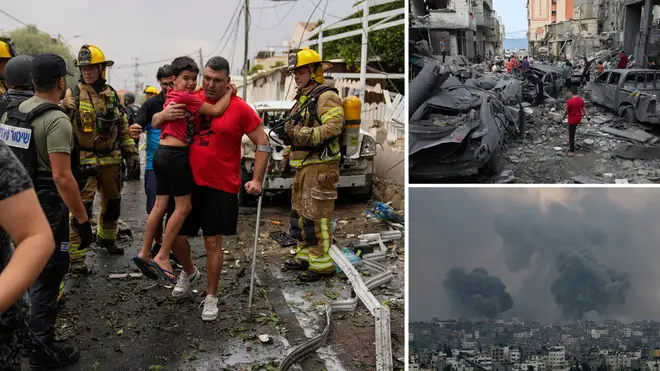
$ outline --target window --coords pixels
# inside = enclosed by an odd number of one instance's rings
[[[626,83],[631,83],[636,82],[637,76],[637,74],[633,73],[629,73],[626,77]]]
[[[610,85],[617,85],[619,82],[621,75],[620,73],[613,72],[610,74],[611,76],[608,83]]]
[[[596,82],[604,84],[607,82],[610,74],[610,72],[606,72],[602,74],[597,78]],[[660,77],[660,74],[657,75]]]

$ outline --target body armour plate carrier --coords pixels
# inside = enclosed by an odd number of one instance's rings
[[[32,121],[47,111],[56,110],[62,110],[58,105],[51,103],[45,103],[40,105],[28,113],[23,113],[18,109],[22,101],[12,100],[7,107],[7,120],[5,124],[0,125],[0,137],[7,145],[11,147],[14,153],[27,171],[35,185],[44,184],[44,180],[49,185],[54,185],[52,182],[52,173],[38,170],[38,155],[36,149]],[[76,159],[78,150],[74,144],[74,148],[71,154],[72,164],[72,170],[75,172],[78,168]]]

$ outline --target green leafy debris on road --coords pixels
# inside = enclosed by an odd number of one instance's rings
[[[149,368],[150,371],[160,371],[164,369],[164,366],[158,365],[151,365]]]

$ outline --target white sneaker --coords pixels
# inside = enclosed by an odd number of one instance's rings
[[[213,321],[217,319],[218,313],[218,298],[211,295],[207,295],[205,299],[202,303],[203,304],[202,319],[205,321]]]
[[[198,269],[195,266],[195,270],[190,276],[183,270],[177,279],[177,283],[172,291],[172,296],[176,298],[181,297],[189,293],[191,284],[196,281],[199,275]]]

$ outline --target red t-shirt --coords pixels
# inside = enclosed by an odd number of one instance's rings
[[[581,97],[575,96],[567,100],[568,124],[571,125],[580,124],[582,119],[582,109],[585,108],[585,102]]]
[[[198,111],[205,102],[198,93],[193,93],[186,91],[177,91],[173,89],[167,93],[167,97],[164,106],[165,109],[172,101],[178,104],[186,104],[185,110],[189,112],[198,119]],[[186,143],[186,125],[187,121],[185,118],[179,120],[165,123],[161,129],[161,139],[168,135],[173,136]]]
[[[200,186],[205,186],[238,195],[241,184],[240,174],[242,139],[243,135],[250,133],[262,123],[261,119],[253,109],[239,97],[233,96],[228,108],[221,117],[211,117],[210,127],[204,127],[208,121],[208,117],[203,117],[198,127],[199,131],[190,147],[190,162],[195,183]],[[216,102],[208,101],[211,105]],[[203,91],[199,95],[204,97]]]

